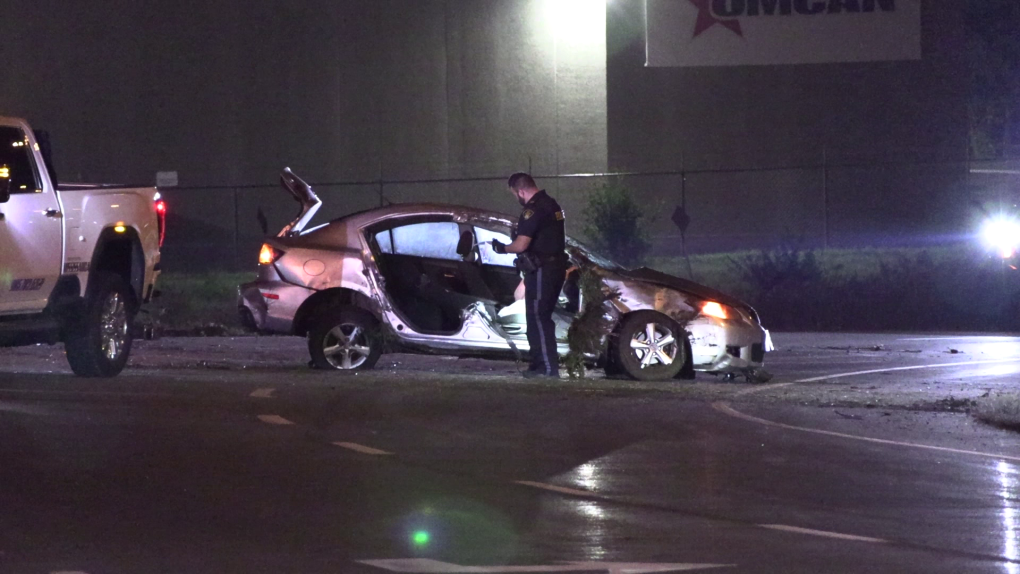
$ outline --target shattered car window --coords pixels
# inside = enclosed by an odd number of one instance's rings
[[[511,240],[507,234],[479,227],[475,227],[474,229],[479,248],[482,264],[509,267],[513,267],[516,254],[497,254],[492,249],[491,241],[495,239],[505,244],[509,244]]]
[[[430,258],[450,260],[461,260],[460,256],[455,252],[460,235],[459,225],[454,222],[424,222],[394,228],[377,233],[375,239],[381,252]]]

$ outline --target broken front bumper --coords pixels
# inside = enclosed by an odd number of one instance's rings
[[[721,321],[704,317],[700,317],[690,323],[687,328],[690,333],[694,370],[711,373],[744,373],[751,369],[759,369],[763,366],[766,353],[774,349],[769,332],[757,325],[727,321]]]

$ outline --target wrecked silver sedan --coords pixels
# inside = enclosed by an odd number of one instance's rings
[[[282,184],[302,206],[297,218],[261,247],[258,280],[240,286],[238,306],[244,323],[257,332],[306,336],[313,366],[324,369],[351,370],[371,369],[385,350],[396,350],[465,356],[513,357],[528,350],[525,313],[519,289],[521,277],[514,265],[515,256],[492,252],[491,239],[509,244],[514,221],[507,216],[458,205],[397,204],[350,215],[317,227],[304,229],[322,203],[309,186],[289,170],[283,170]],[[584,353],[587,362],[643,381],[694,377],[695,371],[766,381],[769,376],[761,367],[772,342],[754,310],[745,303],[696,283],[648,269],[626,270],[568,239],[568,252],[573,268],[595,274],[606,297],[598,313],[607,330],[595,352]],[[568,353],[568,328],[586,306],[577,273],[569,273],[554,316],[561,357]]]

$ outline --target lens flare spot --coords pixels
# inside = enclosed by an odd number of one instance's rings
[[[413,533],[412,540],[415,545],[420,547],[428,544],[430,540],[430,536],[428,532],[420,530]]]

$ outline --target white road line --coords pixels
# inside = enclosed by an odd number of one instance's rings
[[[900,341],[932,341],[955,340],[971,340],[983,342],[997,342],[1018,341],[1018,337],[1000,336],[947,336],[945,337],[928,337],[902,338],[896,339]]]
[[[777,383],[749,388],[735,392],[732,396],[743,396],[784,387],[796,384],[818,382],[863,375],[901,371],[946,368],[956,366],[1009,363],[1014,362],[1020,362],[1020,358],[974,361],[966,361],[928,365],[922,365],[868,370],[834,374],[802,379],[791,382]]]
[[[365,454],[381,456],[392,455],[393,453],[349,442],[334,442],[333,445]]]
[[[759,527],[768,529],[825,537],[845,540],[875,543],[887,543],[888,541],[882,539],[817,530],[777,524],[760,524]]]
[[[266,398],[264,399],[274,398],[273,395],[275,392],[275,388],[261,388],[257,389],[250,394],[249,397],[254,398]]]
[[[603,574],[644,574],[674,572],[735,567],[737,564],[699,564],[689,563],[669,564],[647,563],[583,562],[570,562],[548,565],[516,566],[503,565],[489,566],[466,566],[423,558],[406,559],[360,560],[359,563],[392,572],[412,574],[512,574],[568,572],[599,572]]]
[[[1000,460],[1008,460],[1020,463],[1020,457],[991,453],[912,443],[866,437],[804,427],[789,425],[755,417],[737,411],[724,402],[717,402],[712,405],[718,411],[733,417],[763,425],[810,433],[856,440],[873,443],[936,451],[976,456]]]
[[[296,423],[294,423],[284,418],[277,415],[258,415],[258,419],[268,424],[281,425],[292,425]]]
[[[1007,359],[971,361],[902,367],[869,370],[843,373],[821,376],[794,381],[794,383],[808,383],[855,376],[900,371],[945,368],[959,366],[1020,362],[1020,358]]]
[[[516,484],[527,486],[574,496],[603,498],[601,496],[593,492],[573,489],[544,483],[529,481],[515,481]]]

